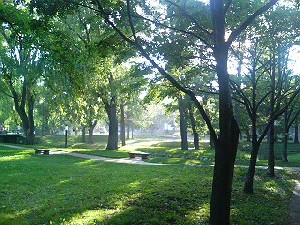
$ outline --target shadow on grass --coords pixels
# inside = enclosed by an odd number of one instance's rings
[[[202,215],[199,221],[199,216],[192,213],[207,204],[209,199],[209,189],[211,178],[206,176],[201,179],[195,179],[199,173],[207,174],[212,171],[208,169],[190,168],[181,166],[165,168],[146,166],[125,165],[95,162],[90,160],[75,159],[67,156],[53,156],[45,157],[28,155],[20,161],[13,160],[0,164],[0,169],[7,168],[1,176],[3,187],[0,193],[1,203],[0,224],[80,224],[153,224],[177,224],[195,224],[201,221],[207,221],[207,212]]]
[[[1,180],[0,203],[0,224],[118,224],[208,224],[209,204],[212,172],[212,168],[177,166],[168,166],[162,167],[104,163],[74,158],[67,156],[40,156],[24,154],[20,150],[18,154],[23,155],[22,160],[15,160],[13,154],[4,157],[11,157],[10,161],[0,162]],[[234,224],[254,224],[258,225],[269,224],[285,224],[288,204],[292,183],[288,172],[281,171],[275,180],[269,179],[262,172],[258,172],[255,183],[256,195],[245,195],[241,192],[245,173],[245,169],[236,169],[233,196],[232,216]]]

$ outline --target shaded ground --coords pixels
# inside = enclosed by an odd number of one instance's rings
[[[116,163],[134,164],[139,165],[165,165],[163,164],[155,163],[151,163],[145,162],[138,158],[136,159],[122,158],[124,159],[116,159],[101,157],[93,155],[82,154],[78,153],[71,152],[57,151],[50,151],[51,156],[52,155],[59,155],[57,154],[69,155],[75,157],[93,160],[98,161],[102,161]],[[300,182],[299,178],[300,176],[298,176],[298,180],[293,193],[294,193],[290,205],[290,224],[293,225],[300,225]],[[282,169],[291,171],[295,171],[300,174],[300,167],[276,167],[276,169]],[[30,149],[28,148],[20,147],[18,146],[6,145],[6,146],[17,149]],[[136,145],[133,143],[132,149],[135,149],[137,147],[141,147],[141,143],[136,143]],[[264,169],[267,167],[261,166],[256,167],[259,168]],[[147,144],[149,146],[149,142],[146,144],[145,142],[145,148]],[[155,143],[150,143],[150,144],[154,144]],[[240,166],[243,167],[245,166]]]

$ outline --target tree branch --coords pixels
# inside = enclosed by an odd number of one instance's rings
[[[253,22],[256,18],[257,17],[262,14],[268,10],[280,0],[270,0],[269,2],[260,8],[251,15],[237,28],[233,31],[232,32],[229,37],[227,41],[227,45],[230,46],[235,39]]]
[[[210,120],[208,115],[206,113],[202,105],[200,104],[195,95],[192,91],[188,90],[181,85],[168,73],[153,60],[150,56],[144,49],[143,47],[139,45],[136,41],[133,41],[125,36],[122,31],[118,29],[112,21],[110,21],[108,16],[105,12],[104,9],[99,0],[95,0],[96,3],[100,12],[104,18],[105,22],[122,38],[127,42],[138,50],[141,54],[144,57],[151,63],[153,67],[157,69],[174,87],[190,96],[190,97],[195,104],[206,123],[210,132],[210,134],[215,144],[219,143],[218,142],[218,139],[215,131]]]
[[[132,19],[131,11],[130,6],[130,0],[126,0],[127,9],[127,13],[129,22],[130,28],[132,32],[132,34],[134,38],[135,42],[137,40],[136,35],[136,33],[134,25]]]
[[[171,30],[179,32],[183,34],[194,36],[196,38],[200,40],[210,48],[213,48],[211,44],[206,40],[202,37],[194,33],[194,32],[182,30],[174,27],[169,26],[158,21],[155,21],[148,18],[146,18],[138,14],[137,13],[137,18],[143,19],[154,24]]]
[[[166,2],[170,3],[170,4],[175,6],[176,7],[189,19],[203,32],[207,35],[208,35],[208,37],[212,38],[212,33],[207,30],[200,25],[195,18],[187,13],[186,10],[185,10],[177,4],[174,2],[169,1],[171,0],[166,0]]]

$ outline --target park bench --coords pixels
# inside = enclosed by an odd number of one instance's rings
[[[136,157],[141,157],[143,161],[144,160],[147,160],[149,156],[149,153],[141,152],[129,152],[129,157],[132,159]]]
[[[49,155],[49,151],[51,150],[43,149],[35,149],[35,154],[40,154]]]

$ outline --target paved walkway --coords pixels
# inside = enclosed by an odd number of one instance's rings
[[[158,166],[158,165],[162,166],[163,165],[168,165],[166,164],[151,163],[143,161],[137,158],[138,159],[120,158],[115,158],[117,159],[102,157],[93,155],[83,154],[71,152],[57,151],[52,151],[51,149],[50,154],[53,155],[69,155],[75,157],[86,159],[90,159],[91,160],[108,162],[117,163],[129,164],[144,165],[154,165]]]
[[[293,195],[290,207],[290,217],[291,225],[300,225],[300,181],[298,180],[294,190],[293,193],[295,195]]]

